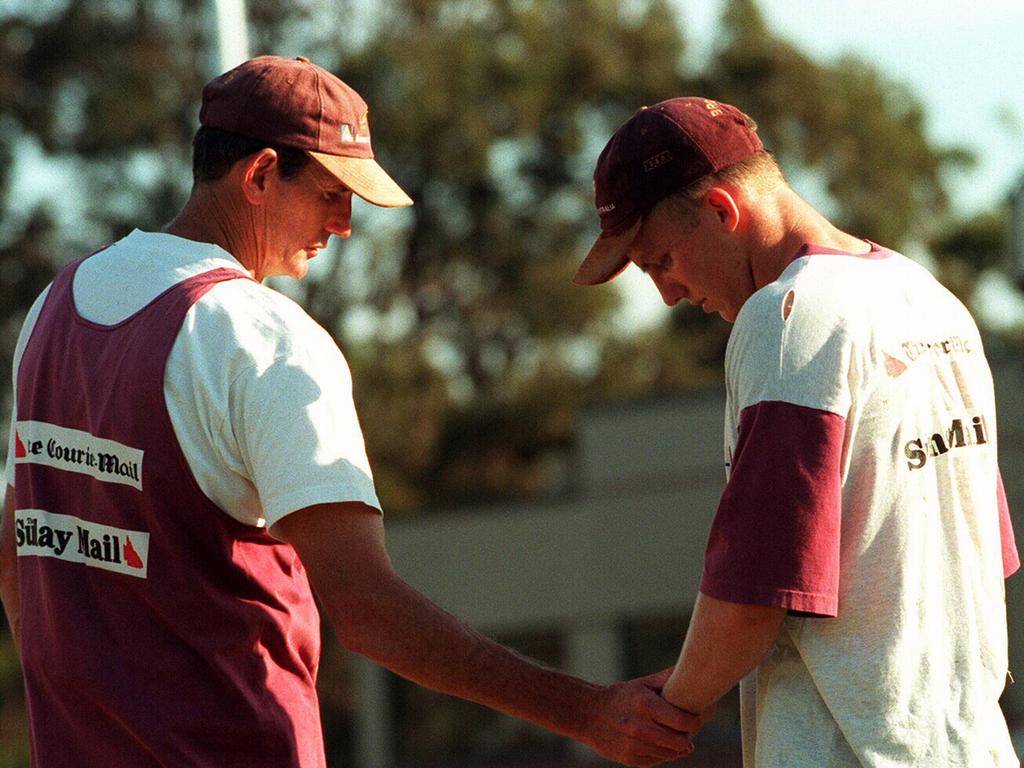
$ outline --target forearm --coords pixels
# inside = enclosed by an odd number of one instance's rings
[[[676,665],[662,693],[669,702],[689,711],[704,713],[748,673],[757,666],[774,645],[786,614],[785,609],[765,606],[746,605],[721,601],[699,593],[691,622]]]
[[[346,604],[335,609],[325,605],[341,640],[348,648],[363,654],[398,674],[428,688],[471,700],[532,722],[560,734],[586,741],[591,729],[587,725],[591,702],[601,689],[584,681],[524,659],[439,608],[395,575],[373,585],[371,592],[353,596]]]
[[[397,576],[386,552],[381,516],[363,504],[318,504],[290,514],[277,523],[273,532],[296,547],[341,643],[420,685],[494,708],[587,744],[604,757],[629,765],[649,766],[687,754],[693,749],[689,736],[701,728],[699,718],[674,708],[657,694],[662,677],[597,686],[525,659],[483,635],[435,605]]]
[[[2,518],[0,518],[0,597],[14,640],[16,649],[20,652],[21,643],[20,600],[17,572],[17,557],[14,530],[14,488],[7,485],[4,500]]]

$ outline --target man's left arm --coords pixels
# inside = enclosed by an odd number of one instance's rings
[[[755,667],[774,646],[788,609],[782,607],[743,604],[724,601],[699,593],[686,637],[674,669],[661,694],[671,703],[690,712],[705,713]]]
[[[795,289],[762,291],[749,299],[734,328],[726,358],[726,373],[731,405],[738,410],[734,437],[729,446],[729,479],[710,529],[699,593],[678,661],[662,693],[672,703],[703,714],[765,658],[774,647],[787,614],[834,618],[838,611],[843,456],[846,436],[846,417],[851,403],[849,369],[852,349],[845,322],[834,315],[834,308],[811,290],[787,310],[786,302]]]
[[[14,521],[15,501],[14,487],[7,485],[3,506],[3,513],[0,519],[0,596],[13,636],[16,648],[20,654],[21,642],[20,601],[18,584]]]
[[[837,615],[841,494],[840,468],[845,419],[828,412],[775,401],[748,406],[741,415],[731,474],[710,532],[700,591],[677,664],[663,690],[663,696],[673,704],[708,717],[708,710],[729,690],[760,663],[774,646],[786,614],[792,612],[807,616],[833,616]]]

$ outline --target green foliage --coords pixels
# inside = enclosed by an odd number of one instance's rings
[[[706,92],[740,106],[757,120],[767,147],[776,153],[785,169],[808,172],[820,181],[832,199],[834,224],[855,234],[896,248],[931,234],[949,204],[940,174],[944,168],[961,167],[972,159],[964,150],[938,150],[930,145],[924,133],[924,107],[905,86],[892,82],[870,63],[849,54],[831,63],[818,63],[767,29],[754,0],[732,0],[728,7],[722,39],[702,81]]]
[[[1009,215],[1005,208],[978,214],[966,220],[949,222],[929,244],[933,253],[938,259],[955,259],[970,267],[976,272],[999,265],[1005,260],[1009,241]]]
[[[698,307],[683,306],[673,310],[672,321],[664,327],[653,328],[636,337],[610,339],[605,346],[602,365],[591,389],[603,399],[630,399],[654,393],[672,393],[721,385],[722,378],[721,365],[729,332],[731,326],[717,315],[704,315]]]
[[[1010,229],[1009,212],[1005,207],[996,210],[977,214],[965,220],[950,221],[935,235],[929,244],[931,251],[938,261],[940,280],[966,304],[970,305],[980,273],[1005,263],[1008,253]],[[1007,338],[1008,343],[1014,340]]]
[[[370,369],[356,375],[376,382],[359,388],[370,401],[382,390],[398,401],[401,413],[415,411],[431,425],[405,423],[399,430],[430,437],[414,457],[403,440],[388,448],[395,408],[363,402],[364,426],[388,508],[438,506],[456,500],[525,493],[543,484],[545,456],[570,439],[574,422],[570,415],[586,378],[573,370],[567,348],[599,330],[601,319],[614,307],[616,294],[609,290],[585,292],[573,287],[569,280],[595,224],[590,215],[590,176],[598,145],[642,100],[681,90],[676,64],[684,47],[666,3],[654,1],[626,20],[615,3],[519,3],[391,2],[377,9],[389,33],[373,40],[340,67],[345,77],[367,96],[378,152],[416,201],[409,225],[392,248],[374,251],[373,279],[364,300],[381,319],[404,313],[415,319],[398,339],[387,342],[385,330],[368,340],[394,359],[385,364],[395,383],[383,385]],[[339,328],[349,307],[334,301],[311,308],[327,328]],[[419,387],[425,366],[448,383],[443,387]],[[567,30],[586,28],[588,35],[567,34]]]

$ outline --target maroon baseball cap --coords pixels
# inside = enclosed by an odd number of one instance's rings
[[[754,121],[733,106],[701,97],[679,97],[641,108],[615,132],[598,159],[594,177],[596,207],[600,218],[601,234],[574,275],[574,284],[597,285],[613,279],[629,264],[627,252],[640,227],[642,219],[657,203],[703,177],[750,157],[763,148]]]
[[[201,125],[234,133],[275,145],[302,149],[355,193],[369,202],[384,207],[410,206],[414,202],[376,162],[371,147],[367,105],[358,93],[333,74],[302,57],[291,59],[274,56],[261,56],[247,61],[207,83],[203,90],[200,117]]]

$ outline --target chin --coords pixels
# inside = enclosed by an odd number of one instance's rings
[[[305,252],[302,252],[286,264],[288,270],[283,274],[295,279],[301,279],[307,275],[309,267],[307,258]]]

